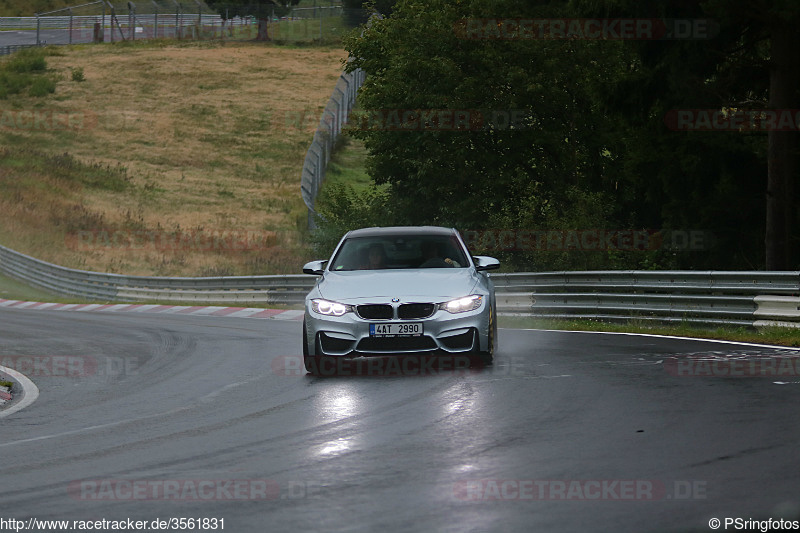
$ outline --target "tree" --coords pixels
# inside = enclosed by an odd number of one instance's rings
[[[223,17],[248,16],[264,17],[273,13],[281,15],[287,12],[291,6],[295,6],[299,4],[300,0],[206,0],[206,3]]]
[[[697,253],[667,251],[623,257],[599,254],[592,264],[667,266],[671,268],[785,268],[798,260],[790,232],[797,224],[797,191],[790,187],[796,170],[797,132],[729,132],[677,131],[669,118],[680,109],[734,110],[752,108],[797,108],[797,59],[788,51],[797,49],[797,35],[788,30],[797,23],[800,7],[787,0],[767,3],[739,0],[667,1],[609,0],[457,2],[400,0],[390,18],[374,22],[361,36],[352,36],[345,44],[355,59],[349,68],[363,67],[369,75],[359,98],[368,118],[356,121],[355,134],[363,139],[371,153],[370,171],[376,183],[386,185],[398,218],[408,223],[439,223],[474,229],[498,224],[543,229],[587,226],[679,230],[709,230],[718,237],[717,247]],[[555,18],[713,19],[718,31],[703,38],[653,40],[505,39],[502,19]],[[441,127],[409,128],[393,110],[461,111],[482,110],[467,131]],[[512,128],[487,118],[494,112],[519,112]],[[534,254],[523,259],[530,265],[540,260]],[[468,30],[485,38],[468,39]],[[592,267],[581,259],[579,267]]]
[[[364,139],[371,153],[371,168],[376,182],[391,184],[395,200],[407,206],[408,222],[425,220],[467,224],[484,224],[487,214],[531,192],[542,182],[556,196],[571,184],[601,189],[605,186],[599,172],[605,163],[600,148],[605,141],[602,116],[591,113],[592,101],[582,90],[578,79],[602,77],[608,68],[592,54],[605,53],[588,43],[577,44],[567,41],[546,41],[533,45],[525,41],[469,39],[458,26],[466,19],[483,20],[546,12],[548,2],[533,3],[507,0],[488,5],[479,1],[450,2],[443,0],[429,2],[399,1],[391,17],[373,22],[361,37],[352,37],[345,45],[355,59],[348,68],[363,67],[369,75],[359,98],[366,113],[356,123],[354,134]],[[392,131],[392,111],[431,110],[435,115],[429,127],[418,124],[414,131]],[[448,126],[448,109],[470,118],[470,125],[462,128]]]
[[[796,53],[800,46],[800,35],[795,29],[800,19],[800,7],[796,2],[780,1],[708,0],[696,3],[673,0],[659,3],[608,0],[602,4],[600,15],[675,18],[694,20],[710,18],[718,24],[720,32],[711,39],[628,43],[637,56],[638,67],[621,83],[619,94],[609,101],[626,102],[633,96],[649,117],[661,117],[671,109],[702,108],[723,110],[798,109],[800,61]],[[656,145],[664,155],[651,157],[661,174],[677,167],[685,168],[685,178],[673,175],[663,180],[663,190],[672,189],[673,206],[665,210],[671,219],[679,215],[676,191],[694,192],[700,201],[709,201],[707,223],[718,226],[717,232],[724,236],[720,252],[734,252],[728,266],[758,266],[773,270],[796,268],[800,259],[793,230],[798,225],[797,192],[792,185],[797,173],[797,130],[743,133],[690,133]],[[645,129],[652,131],[654,120],[642,120],[635,112],[627,114],[627,122],[639,134]],[[635,146],[629,146],[642,159],[648,157]],[[696,216],[683,217],[685,222],[703,220]],[[597,7],[597,3],[586,1],[580,3]]]

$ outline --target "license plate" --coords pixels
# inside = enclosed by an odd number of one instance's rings
[[[370,337],[406,337],[421,336],[423,333],[423,323],[385,323],[383,324],[370,324]]]

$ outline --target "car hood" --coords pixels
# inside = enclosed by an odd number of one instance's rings
[[[479,280],[477,274],[470,268],[459,269],[432,269],[326,272],[318,287],[321,298],[343,302],[371,300],[381,301],[393,298],[405,300],[438,302],[471,294]]]

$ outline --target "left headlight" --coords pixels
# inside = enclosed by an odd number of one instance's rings
[[[473,295],[438,304],[439,309],[444,310],[453,314],[471,311],[480,307],[483,296],[479,295]]]
[[[312,299],[312,310],[317,313],[330,316],[340,316],[353,311],[353,307],[350,305],[330,301],[322,299]]]

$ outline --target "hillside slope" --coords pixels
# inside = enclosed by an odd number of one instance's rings
[[[291,48],[251,43],[162,45],[156,44],[134,46],[106,45],[52,48],[46,65],[58,80],[54,94],[37,98],[24,93],[0,101],[0,243],[42,259],[75,268],[140,275],[226,275],[295,273],[307,254],[302,242],[306,213],[299,189],[302,164],[321,113],[341,71],[344,51],[334,48]]]

